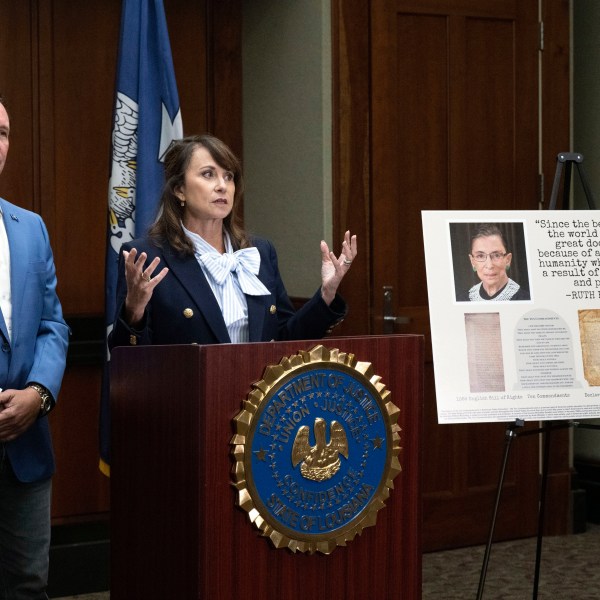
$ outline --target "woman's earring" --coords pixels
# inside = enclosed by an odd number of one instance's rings
[[[473,272],[477,272],[477,268],[474,266],[472,266]]]
[[[505,270],[507,273],[510,269],[510,264],[507,264],[505,268]]]
[[[184,198],[180,198],[180,206],[183,207],[185,206],[185,200]]]

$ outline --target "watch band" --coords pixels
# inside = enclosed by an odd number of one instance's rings
[[[40,412],[42,416],[48,414],[52,410],[54,403],[51,393],[43,386],[37,383],[29,383],[27,386],[37,391],[40,396],[41,400],[40,408]]]

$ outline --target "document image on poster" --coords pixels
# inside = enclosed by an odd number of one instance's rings
[[[589,211],[422,211],[422,217],[438,419],[439,423],[491,422],[495,421],[579,419],[600,417],[600,212]]]
[[[505,391],[505,385],[499,313],[465,313],[465,329],[467,344],[467,358],[469,374],[469,391],[473,393],[480,392],[500,392]]]

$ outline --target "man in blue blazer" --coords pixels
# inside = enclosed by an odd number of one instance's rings
[[[68,342],[68,330],[56,292],[56,278],[54,262],[46,228],[40,216],[10,203],[0,197],[0,389],[0,517],[0,599],[35,600],[46,598],[50,528],[51,479],[55,466],[47,416],[56,401],[64,372]],[[10,124],[4,101],[0,96],[0,174],[3,169],[8,151]]]

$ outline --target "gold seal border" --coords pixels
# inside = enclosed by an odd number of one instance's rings
[[[233,474],[233,485],[237,490],[237,505],[247,512],[250,520],[261,532],[262,536],[269,537],[275,548],[288,548],[292,551],[329,554],[338,546],[344,546],[366,527],[375,526],[378,511],[383,508],[393,486],[393,479],[402,471],[399,459],[400,447],[400,429],[398,422],[400,410],[389,398],[391,393],[381,381],[381,377],[374,373],[371,363],[358,361],[354,354],[340,352],[338,348],[328,349],[322,345],[317,345],[307,351],[301,350],[296,354],[288,357],[283,357],[278,365],[270,365],[265,368],[262,379],[252,384],[252,388],[243,404],[243,409],[233,418],[235,433],[231,441],[232,453],[235,463]],[[381,411],[387,418],[391,439],[386,440],[388,448],[389,460],[377,491],[361,515],[353,519],[338,536],[333,537],[313,536],[320,538],[309,541],[293,538],[282,530],[272,526],[257,508],[248,487],[246,471],[246,438],[252,427],[252,421],[266,400],[274,386],[302,367],[328,362],[336,366],[343,365],[352,369],[374,388],[379,397]]]

